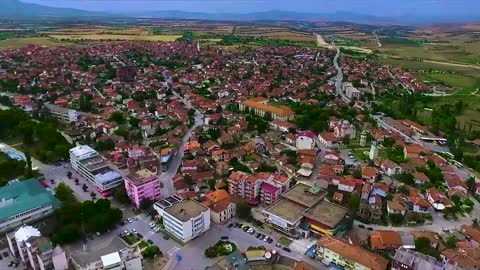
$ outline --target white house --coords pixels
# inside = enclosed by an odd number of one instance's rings
[[[331,132],[323,132],[318,135],[319,144],[327,148],[333,149],[338,147],[338,141],[334,134]]]
[[[387,159],[382,162],[380,167],[382,171],[386,173],[387,175],[391,176],[402,173],[402,169],[399,165],[394,162],[390,160]]]
[[[296,145],[297,149],[301,150],[302,149],[313,149],[315,146],[315,133],[314,133],[310,131],[303,131],[296,134]]]
[[[338,190],[339,190],[351,193],[355,188],[355,182],[350,178],[345,178],[340,180],[338,186]]]

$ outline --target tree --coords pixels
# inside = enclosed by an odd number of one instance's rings
[[[120,203],[125,204],[130,204],[131,202],[131,201],[127,193],[124,185],[121,185],[113,189],[112,195],[114,199]]]
[[[141,252],[143,257],[146,258],[152,258],[156,256],[161,254],[161,252],[157,245],[149,245]]]
[[[73,192],[69,186],[62,182],[63,183],[59,183],[57,187],[55,189],[55,195],[62,204],[65,203],[77,203],[78,201],[75,196]]]
[[[79,183],[79,179],[77,178],[75,178],[74,181],[77,186]]]
[[[236,213],[239,218],[245,220],[249,220],[251,217],[251,207],[248,203],[244,202],[239,202],[237,205],[236,209]]]
[[[356,169],[352,172],[352,176],[355,178],[360,179],[362,178],[362,174],[361,169]]]
[[[215,188],[216,180],[212,179],[209,179],[207,182],[208,187],[209,185],[209,189],[213,191],[214,189],[215,191]]]
[[[138,128],[141,121],[139,118],[134,117],[130,117],[129,119],[129,123],[131,127]]]
[[[81,111],[88,112],[92,110],[93,105],[91,101],[92,101],[93,97],[91,94],[86,93],[82,93],[79,98],[79,107]]]
[[[150,208],[152,207],[154,202],[149,198],[145,198],[140,201],[139,208],[145,211],[146,211]]]
[[[401,182],[407,185],[411,185],[410,186],[414,185],[415,181],[414,180],[415,178],[411,173],[403,172],[399,175],[397,175],[397,179]]]
[[[114,150],[115,148],[115,142],[110,138],[109,138],[105,140],[99,140],[95,145],[95,149],[99,151],[107,151]]]
[[[189,116],[193,116],[195,113],[195,109],[191,108],[190,109],[189,108],[187,112]]]
[[[29,179],[29,178],[33,177],[32,164],[31,157],[29,152],[25,152],[26,162],[27,165],[25,173],[25,178]]]
[[[23,121],[18,125],[17,130],[20,134],[22,134],[24,144],[30,145],[33,143],[34,133],[34,126],[32,121]]]
[[[480,227],[479,222],[477,218],[476,218],[474,219],[473,219],[472,223],[472,227],[478,229],[480,229]]]
[[[92,198],[93,199],[97,198],[96,197],[96,194],[93,190],[90,194],[90,195]]]
[[[69,224],[62,227],[55,232],[52,237],[52,242],[56,244],[64,244],[76,241],[80,238],[80,234],[79,227],[75,224]]]
[[[359,208],[360,204],[360,197],[357,193],[353,193],[350,197],[348,204],[348,208],[349,208],[351,214],[354,215],[356,214]]]
[[[88,189],[88,186],[85,184],[84,185],[83,183],[82,188],[85,193]]]
[[[414,241],[415,245],[415,250],[418,251],[427,249],[431,247],[432,247],[430,239],[426,237],[419,237]]]
[[[404,216],[400,213],[391,213],[393,214],[389,214],[389,219],[393,226],[399,226],[403,224],[404,222]]]
[[[66,176],[67,176],[68,179],[71,179],[72,175],[72,172],[70,171],[68,171]]]
[[[112,113],[108,119],[108,121],[115,122],[120,125],[125,123],[125,119],[122,113],[118,111],[116,111]]]
[[[475,179],[474,177],[470,177],[466,180],[466,184],[468,189],[471,193],[475,193],[476,185]]]
[[[454,235],[450,235],[452,236],[449,236],[446,242],[446,246],[451,249],[456,248],[456,243],[457,245],[458,240]]]
[[[406,185],[402,185],[398,187],[398,192],[404,195],[408,196],[410,194],[410,190],[408,186]]]

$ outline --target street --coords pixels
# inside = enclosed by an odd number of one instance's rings
[[[170,196],[175,194],[175,190],[174,188],[172,178],[176,175],[179,168],[182,162],[183,154],[184,156],[185,145],[189,140],[192,134],[193,130],[199,126],[203,125],[203,115],[197,109],[194,116],[195,118],[195,122],[193,126],[189,128],[183,138],[182,143],[177,152],[167,171],[163,173],[159,172],[161,173],[160,177],[161,181],[167,184],[168,191]],[[193,108],[190,102],[181,97],[179,94],[174,91],[171,92],[176,96],[185,104],[188,109]]]

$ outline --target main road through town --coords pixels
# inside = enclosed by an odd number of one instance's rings
[[[161,182],[166,184],[168,190],[170,195],[175,195],[175,190],[173,184],[173,178],[176,174],[181,164],[186,144],[189,140],[194,129],[202,125],[203,125],[204,119],[204,115],[194,108],[189,101],[180,96],[177,92],[173,91],[173,94],[179,98],[185,105],[189,109],[195,109],[195,115],[194,113],[195,122],[193,126],[188,129],[182,140],[182,144],[179,148],[177,153],[175,156],[166,172],[160,174],[160,178]]]
[[[349,104],[350,100],[343,92],[342,87],[343,77],[343,73],[341,68],[339,64],[339,58],[341,53],[339,47],[336,48],[337,51],[333,61],[334,67],[336,68],[337,72],[335,83],[335,86],[337,94],[340,95],[345,102]]]

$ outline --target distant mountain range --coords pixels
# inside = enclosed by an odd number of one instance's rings
[[[405,24],[409,25],[420,24],[443,23],[480,22],[480,14],[475,16],[458,18],[456,17],[414,17],[410,16],[394,17],[382,17],[349,12],[321,13],[305,13],[275,10],[262,12],[247,13],[243,14],[239,13],[216,13],[188,12],[175,10],[161,11],[125,12],[112,13],[100,12],[93,12],[79,9],[50,7],[42,5],[22,2],[19,0],[0,0],[0,18],[26,19],[40,17],[48,17],[72,19],[101,18],[123,17],[130,18],[146,18],[179,19],[216,20],[231,21],[262,21],[285,20],[326,21],[336,21],[373,24]]]

